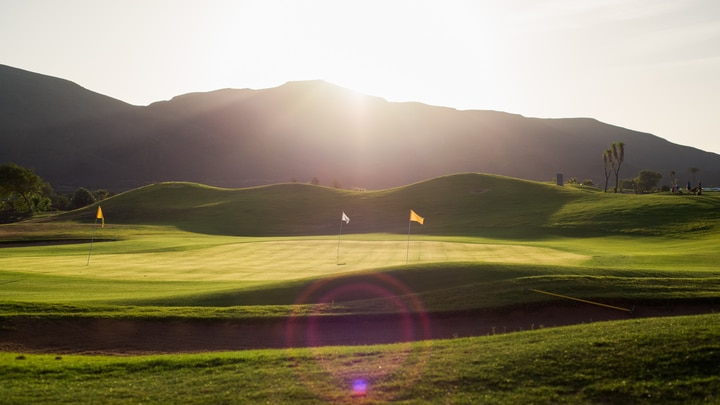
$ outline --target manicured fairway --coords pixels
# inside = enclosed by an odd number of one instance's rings
[[[435,295],[451,294],[452,299],[441,298],[440,302],[451,302],[450,308],[474,307],[482,297],[495,297],[479,304],[508,303],[507,297],[517,297],[522,288],[549,288],[557,292],[578,292],[579,280],[596,280],[581,287],[592,295],[593,285],[605,285],[599,294],[627,297],[637,294],[647,297],[657,297],[663,285],[697,296],[712,294],[718,275],[716,263],[720,258],[714,239],[691,239],[612,236],[588,238],[557,237],[531,241],[447,236],[410,235],[384,234],[349,234],[338,236],[279,237],[239,237],[195,234],[164,227],[106,227],[95,234],[109,241],[86,243],[0,247],[0,301],[58,303],[102,303],[231,306],[249,302],[263,305],[294,302],[282,297],[300,293],[312,280],[364,271],[387,271],[393,269],[416,269],[404,276],[405,282],[417,289],[421,283],[444,289],[423,299],[436,301]],[[503,286],[477,285],[495,277],[502,274]],[[527,279],[527,275],[543,276],[542,285],[539,278]],[[415,292],[429,293],[430,288],[422,287]],[[478,297],[478,288],[491,290]],[[698,282],[705,287],[692,294]],[[646,276],[642,284],[634,281]]]
[[[163,247],[154,241],[148,241],[152,251],[145,251],[138,242],[107,242],[94,244],[89,266],[88,264],[89,244],[0,249],[0,267],[7,271],[64,276],[128,280],[225,281],[276,281],[328,275],[344,272],[419,263],[468,261],[510,263],[580,264],[589,257],[555,249],[531,246],[484,243],[466,243],[420,240],[376,240],[328,239],[299,238],[287,240],[272,237],[259,243],[256,238],[246,241],[241,238],[213,237],[196,237],[195,244],[183,246],[169,244]],[[128,253],[121,253],[125,246]]]

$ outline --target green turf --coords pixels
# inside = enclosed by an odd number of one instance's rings
[[[720,248],[720,194],[698,196],[606,194],[589,188],[564,187],[476,173],[443,177],[395,189],[359,193],[294,183],[229,191],[190,183],[163,183],[130,191],[102,202],[106,227],[93,228],[96,206],[0,227],[0,318],[20,316],[64,317],[201,318],[271,317],[312,312],[330,315],[396,311],[394,297],[422,303],[422,311],[447,312],[524,305],[561,300],[533,291],[538,290],[630,307],[637,303],[671,306],[686,304],[716,304],[720,298]],[[0,396],[10,402],[168,402],[181,397],[188,402],[235,402],[310,403],[321,402],[382,403],[388,400],[407,403],[719,403],[717,363],[717,315],[698,317],[627,321],[491,337],[432,342],[427,360],[410,356],[411,366],[395,368],[391,375],[376,371],[426,346],[393,346],[280,351],[128,358],[28,356],[18,361],[15,354],[0,355]],[[354,283],[376,283],[392,297],[361,293],[338,297],[328,306],[323,294]],[[369,376],[372,396],[348,399],[348,386],[356,369]],[[425,217],[425,225],[408,222],[410,208]],[[342,211],[352,218],[339,232]],[[344,371],[327,379],[327,367]],[[92,238],[94,243],[48,244],[57,241],[88,242]],[[423,378],[412,376],[419,368]],[[299,370],[309,376],[297,379]]]
[[[0,396],[5,403],[237,403],[370,404],[387,403],[410,404],[465,403],[505,404],[510,403],[554,404],[561,403],[584,404],[615,403],[711,404],[720,402],[720,375],[716,372],[720,358],[720,328],[717,315],[621,321],[521,332],[512,334],[382,346],[332,347],[309,349],[264,350],[218,353],[118,357],[63,355],[22,355],[15,353],[0,353]]]
[[[626,236],[586,239],[567,239],[539,242],[496,240],[461,238],[415,237],[408,243],[406,236],[364,234],[359,236],[346,235],[338,241],[338,237],[248,238],[202,235],[168,231],[167,235],[139,236],[118,241],[94,244],[88,265],[89,244],[0,248],[0,286],[0,301],[73,303],[152,304],[196,306],[267,305],[290,305],[296,295],[310,284],[325,277],[380,272],[399,277],[416,293],[430,293],[419,286],[426,284],[443,291],[453,288],[463,289],[489,274],[503,274],[509,281],[529,275],[561,278],[573,275],[589,277],[615,276],[617,283],[640,277],[667,282],[693,277],[711,283],[720,275],[711,258],[718,256],[712,248],[713,241],[680,241],[664,238],[642,238],[631,244]],[[461,294],[468,302],[464,307],[476,305],[478,299]],[[641,294],[643,286],[638,284],[638,292],[628,294]],[[492,299],[481,305],[493,305]]]
[[[426,219],[424,225],[412,224],[411,232],[432,235],[466,235],[538,240],[551,235],[600,236],[611,234],[626,234],[692,237],[718,231],[720,200],[717,195],[681,196],[667,194],[647,195],[624,195],[608,194],[584,188],[566,187],[483,174],[463,174],[437,178],[403,187],[378,191],[356,192],[302,184],[283,184],[235,190],[213,188],[191,183],[161,183],[123,193],[101,203],[108,223],[142,225],[169,225],[193,232],[239,236],[336,235],[339,231],[341,213],[345,211],[352,221],[343,230],[348,233],[382,233],[407,234],[410,208]],[[93,223],[96,207],[90,207],[58,217],[85,223]]]
[[[393,269],[415,269],[405,281],[413,288],[420,277],[464,299],[473,276],[498,267],[509,275],[531,273],[547,277],[572,275],[596,277],[598,272],[616,271],[618,285],[641,274],[670,282],[692,275],[711,282],[719,275],[716,264],[720,258],[716,245],[719,196],[631,195],[606,194],[584,188],[563,187],[482,174],[464,174],[438,178],[404,187],[371,192],[353,192],[300,184],[289,184],[234,190],[213,188],[190,183],[162,183],[124,193],[102,203],[107,223],[104,228],[94,227],[95,207],[0,227],[0,270],[0,301],[19,302],[198,306],[289,305],[301,289],[322,278],[368,271],[398,273]],[[508,303],[509,299],[456,300],[448,309]],[[88,242],[92,238],[96,243],[22,245],[18,242],[61,240]],[[474,268],[448,285],[442,278],[460,268]],[[410,207],[426,217],[425,225],[408,222]],[[352,220],[340,230],[340,213],[345,211]],[[418,291],[430,298],[445,292]],[[266,236],[281,233],[287,236]]]

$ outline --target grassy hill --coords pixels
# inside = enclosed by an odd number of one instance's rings
[[[661,194],[643,195],[617,195],[588,188],[555,185],[486,174],[467,173],[441,177],[401,187],[377,191],[348,191],[304,184],[289,183],[241,189],[222,189],[191,183],[160,183],[123,193],[101,203],[109,223],[129,225],[171,225],[187,231],[221,235],[265,236],[296,235],[333,235],[339,232],[341,212],[345,212],[352,220],[343,227],[343,233],[407,233],[410,208],[426,219],[423,225],[412,222],[411,232],[432,235],[496,236],[521,239],[550,237],[554,235],[591,236],[615,234],[653,235],[686,238],[717,231],[720,224],[720,201],[713,195],[698,196]],[[58,216],[54,220],[92,221],[96,210],[94,206],[79,211]]]

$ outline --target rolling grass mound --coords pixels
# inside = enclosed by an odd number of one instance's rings
[[[115,224],[134,225],[170,225],[186,231],[218,235],[259,236],[333,235],[338,233],[341,213],[345,212],[351,219],[351,223],[343,227],[343,233],[407,233],[410,208],[426,219],[424,225],[413,223],[414,232],[429,235],[449,235],[498,236],[516,239],[535,239],[553,235],[563,235],[584,237],[612,234],[629,234],[689,237],[717,232],[720,221],[720,199],[715,195],[696,196],[607,194],[590,188],[565,187],[492,175],[467,173],[436,178],[402,187],[377,191],[350,191],[310,185],[289,183],[242,189],[222,189],[191,183],[160,183],[129,191],[102,202],[107,221]],[[95,206],[59,216],[55,220],[93,221]]]

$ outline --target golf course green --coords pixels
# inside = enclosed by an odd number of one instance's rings
[[[436,178],[398,188],[375,191],[352,191],[292,183],[240,189],[222,189],[191,183],[162,183],[131,190],[100,202],[105,226],[96,217],[98,204],[74,211],[41,216],[19,223],[0,225],[0,400],[11,403],[552,403],[720,403],[720,194],[614,194],[583,186],[561,186],[485,174],[467,173]],[[424,218],[423,224],[410,220],[410,209]]]

